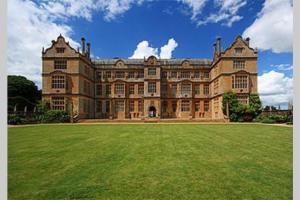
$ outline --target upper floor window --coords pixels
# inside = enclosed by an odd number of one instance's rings
[[[102,95],[102,85],[101,84],[97,84],[96,87],[96,95]]]
[[[90,74],[90,70],[89,66],[85,65],[84,68],[84,72],[88,77]]]
[[[172,71],[171,74],[171,78],[177,78],[177,72],[176,71]]]
[[[53,76],[52,77],[52,88],[55,89],[65,88],[65,76],[61,75],[55,75]]]
[[[240,76],[232,76],[232,88],[248,88],[248,77],[246,76],[242,76],[238,75]]]
[[[123,71],[116,71],[115,77],[118,78],[124,78],[125,76],[125,72]]]
[[[104,75],[104,78],[111,78],[111,71],[106,71]]]
[[[200,78],[200,72],[199,71],[195,71],[194,74],[194,78],[196,79]]]
[[[204,87],[203,91],[204,95],[209,95],[209,85],[204,85]]]
[[[65,104],[64,97],[52,97],[51,100],[51,105],[53,106],[51,106],[53,110],[65,110]]]
[[[128,78],[135,78],[135,73],[132,71],[131,70],[128,74]]]
[[[56,48],[56,53],[64,53],[65,49],[66,48]]]
[[[189,94],[191,91],[191,84],[187,83],[185,83],[181,85],[181,94],[185,95],[183,94]]]
[[[200,93],[200,84],[196,84],[194,87],[195,95],[199,95]]]
[[[168,89],[167,84],[162,84],[161,87],[161,92],[162,96],[166,96],[167,95],[167,91]]]
[[[106,89],[105,87],[106,92],[105,90],[106,96],[112,95],[111,94],[111,85],[110,84],[106,84]]]
[[[203,75],[204,79],[209,79],[209,72],[204,72]]]
[[[129,94],[134,94],[134,84],[130,84],[129,87]]]
[[[189,80],[190,76],[190,72],[183,71],[182,73],[181,71],[181,78],[188,78]]]
[[[156,75],[156,68],[152,67],[150,68],[148,68],[148,75],[152,76],[150,75]]]
[[[162,78],[167,78],[167,71],[163,71],[162,74]]]
[[[177,84],[172,84],[171,88],[172,96],[175,97],[176,97],[177,91]]]
[[[219,81],[217,78],[214,82],[214,94],[217,94],[218,93],[219,85]]]
[[[96,72],[96,80],[101,80],[102,76],[102,72],[101,71],[97,71],[99,72]]]
[[[243,49],[245,48],[235,48],[235,54],[237,55],[241,55],[243,53]]]
[[[148,93],[156,93],[156,83],[155,82],[152,82],[148,83]]]
[[[90,82],[89,82],[85,80],[84,81],[84,86],[83,90],[84,88],[84,93],[89,94],[90,92]]]
[[[245,61],[241,60],[234,60],[233,63],[233,68],[236,69],[244,69],[245,67]]]
[[[124,90],[125,90],[124,84],[116,84],[115,87],[115,93],[118,94],[124,94]]]
[[[55,60],[54,61],[54,69],[66,69],[67,67],[67,60],[65,59],[57,59]]]
[[[139,84],[138,87],[138,94],[142,94],[143,96],[144,92],[144,84]]]
[[[144,71],[139,71],[138,74],[138,78],[144,78]]]

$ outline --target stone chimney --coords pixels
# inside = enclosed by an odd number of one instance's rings
[[[91,47],[90,43],[87,43],[87,54],[89,58],[90,56],[90,45]]]
[[[216,47],[216,43],[214,43],[213,46],[213,54],[215,55],[217,51]]]
[[[82,54],[85,54],[85,38],[83,37],[82,36],[81,41],[82,45],[81,43],[82,49]]]
[[[218,37],[216,43],[216,49],[218,54],[222,53],[221,52],[221,37]]]
[[[248,36],[245,40],[246,43],[249,47],[250,43],[250,38]]]

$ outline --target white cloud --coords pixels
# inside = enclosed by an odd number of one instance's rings
[[[84,18],[87,20],[91,21],[93,11],[99,11],[104,13],[104,19],[108,21],[115,20],[117,16],[121,15],[130,9],[134,5],[140,5],[145,2],[150,0],[86,0],[82,1],[74,0],[51,0],[49,1],[45,1],[40,5],[44,8],[49,12],[54,14],[55,16],[59,16],[63,18],[71,17],[75,17]]]
[[[286,71],[293,70],[293,65],[289,64],[275,64],[277,65],[272,64],[271,67],[273,67],[277,69],[278,70],[282,71]]]
[[[138,44],[136,49],[131,57],[129,57],[130,59],[137,58],[142,58],[146,57],[146,58],[152,55],[158,58],[161,58],[168,59],[172,57],[172,53],[178,45],[178,43],[172,38],[171,37],[168,41],[168,43],[164,45],[160,48],[160,55],[158,55],[158,48],[155,48],[150,46],[148,41],[145,40],[141,42]]]
[[[252,46],[256,47],[262,50],[271,50],[276,53],[287,52],[292,52],[293,42],[293,8],[291,0],[266,0],[262,9],[253,24],[248,27],[243,33],[243,37],[250,37],[252,41]]]
[[[168,40],[168,43],[160,48],[160,58],[170,59],[172,57],[172,53],[178,45],[178,43],[172,38]]]
[[[258,91],[261,99],[263,103],[263,105],[284,105],[286,106],[293,98],[293,79],[289,77],[285,76],[285,74],[283,73],[277,72],[272,70],[272,71],[264,73],[260,76],[258,76]]]
[[[135,58],[142,58],[146,57],[146,58],[152,55],[156,56],[157,58],[158,56],[158,50],[159,49],[155,48],[149,46],[149,42],[145,40],[143,41],[138,44],[136,49],[131,57],[129,57],[130,59]]]
[[[239,15],[238,14],[239,9],[246,5],[246,0],[214,0],[213,3],[217,11],[212,12],[206,16],[202,16],[202,11],[205,6],[209,1],[205,0],[200,0],[196,1],[190,0],[178,0],[176,1],[181,2],[187,5],[188,5],[188,7],[192,9],[192,11],[191,20],[197,23],[198,26],[203,25],[205,25],[209,23],[217,23],[221,22],[222,25],[226,26],[231,27],[234,22],[240,21],[243,17]]]
[[[202,11],[202,10],[205,5],[207,1],[208,0],[178,0],[176,1],[181,2],[187,5],[188,7],[192,9],[192,14],[191,18],[192,20],[196,20],[198,14],[199,15]]]
[[[93,11],[100,11],[104,13],[104,18],[109,21],[114,19],[128,10],[134,5],[141,5],[145,0],[87,0],[83,1],[73,0],[42,0],[38,3],[33,1],[15,0],[9,0],[8,4],[8,55],[7,64],[8,74],[22,75],[33,81],[41,88],[41,63],[42,65],[41,55],[42,47],[50,47],[52,39],[56,39],[59,34],[62,34],[73,47],[79,46],[78,43],[71,39],[72,33],[72,27],[67,24],[69,18],[71,17],[82,18],[91,21]]]
[[[56,38],[60,33],[64,35],[71,45],[75,46],[79,45],[70,38],[72,31],[71,27],[61,24],[61,25],[54,23],[52,14],[39,7],[34,3],[30,1],[10,0],[8,4],[8,53],[7,64],[8,74],[22,75],[34,81],[41,87],[41,62],[42,64],[41,56],[42,46],[51,46],[51,41]]]

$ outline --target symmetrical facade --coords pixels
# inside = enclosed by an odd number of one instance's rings
[[[83,119],[141,119],[155,118],[164,119],[168,118],[181,119],[214,120],[224,120],[222,109],[222,93],[229,91],[237,92],[239,101],[248,104],[249,94],[257,92],[257,51],[249,47],[249,38],[244,40],[241,36],[236,37],[231,46],[223,51],[221,47],[221,38],[217,39],[214,45],[213,59],[159,59],[153,56],[143,59],[99,59],[91,60],[90,55],[90,43],[84,44],[86,39],[82,38],[82,51],[73,49],[63,37],[59,36],[56,41],[52,41],[52,46],[42,52],[43,101],[53,109],[65,110],[73,116]]]

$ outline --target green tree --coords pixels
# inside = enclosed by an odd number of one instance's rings
[[[257,116],[261,113],[262,105],[258,94],[250,94],[249,97],[249,104],[243,104],[238,102],[236,93],[230,92],[228,92],[223,94],[223,103],[222,101],[223,109],[223,113],[226,114],[226,106],[228,102],[229,110],[229,117],[231,121],[251,121]]]
[[[222,109],[224,114],[226,115],[227,114],[226,111],[227,113],[226,109],[227,109],[226,107],[228,102],[229,110],[229,115],[232,115],[230,114],[235,113],[236,109],[238,106],[237,94],[233,92],[226,92],[228,93],[224,93],[223,96]]]
[[[23,109],[26,105],[28,108],[28,110],[32,110],[41,98],[41,90],[38,90],[38,88],[33,81],[27,79],[26,77],[14,75],[9,75],[8,78],[8,108],[9,110],[13,110],[16,104],[18,109]]]

